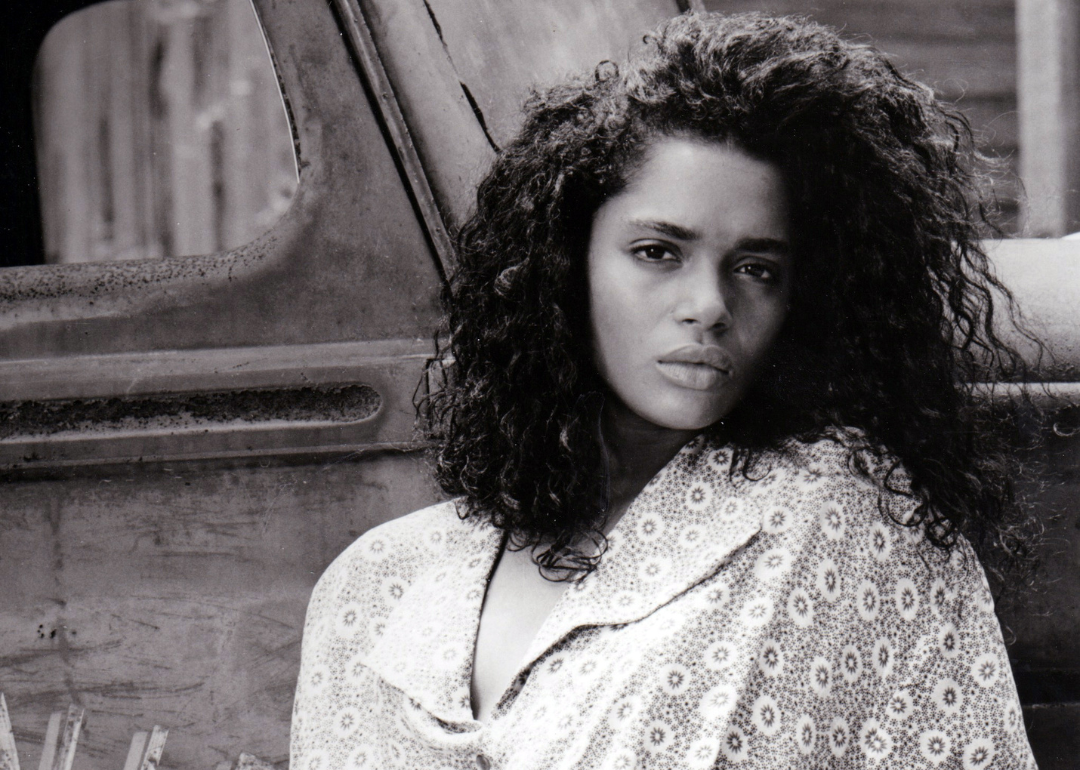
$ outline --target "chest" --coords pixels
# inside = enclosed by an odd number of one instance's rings
[[[500,558],[489,583],[480,618],[474,658],[471,692],[474,718],[484,719],[496,704],[499,698],[513,682],[534,639],[567,587],[567,583],[549,581],[542,577],[527,551],[505,551]]]

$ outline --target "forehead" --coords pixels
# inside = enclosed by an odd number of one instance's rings
[[[775,164],[751,155],[733,143],[686,137],[663,137],[650,142],[623,189],[605,202],[597,213],[598,217],[630,224],[636,221],[664,222],[719,240],[745,237],[786,239],[788,227],[788,199],[782,173]]]

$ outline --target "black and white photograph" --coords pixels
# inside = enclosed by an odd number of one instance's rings
[[[1080,767],[1080,2],[1052,0],[14,0],[0,37],[0,770],[1073,770]]]

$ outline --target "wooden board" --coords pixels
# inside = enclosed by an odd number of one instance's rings
[[[155,725],[152,730],[146,745],[146,749],[140,766],[140,770],[157,770],[162,758],[168,733],[168,730],[156,725]]]
[[[922,41],[940,40],[1007,41],[1014,39],[1014,0],[704,0],[708,9],[731,13],[756,11],[764,13],[806,15],[824,23],[844,29],[848,34],[867,34],[891,40],[910,39]]]
[[[49,716],[48,723],[42,744],[41,753],[38,768],[42,770],[52,770],[58,755],[57,744],[61,734],[64,716],[62,712],[54,712]]]
[[[74,705],[70,705],[63,721],[62,731],[53,762],[51,770],[72,770],[78,746],[78,742],[85,713],[84,709]]]
[[[9,714],[4,694],[0,692],[0,770],[20,770],[17,748],[15,743]]]
[[[140,770],[142,759],[145,753],[148,737],[147,731],[136,731],[133,735],[123,770]]]

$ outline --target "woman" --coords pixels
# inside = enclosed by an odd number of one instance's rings
[[[529,102],[524,127],[479,187],[476,213],[459,234],[459,268],[448,292],[450,376],[428,404],[442,488],[456,499],[377,527],[339,557],[319,582],[309,608],[293,728],[293,768],[546,768],[1033,767],[990,593],[970,541],[997,563],[1023,554],[1001,453],[968,383],[986,374],[1013,374],[1020,361],[992,332],[994,279],[980,250],[982,216],[966,124],[871,50],[801,20],[687,15],[661,26],[640,58],[538,94]]]

